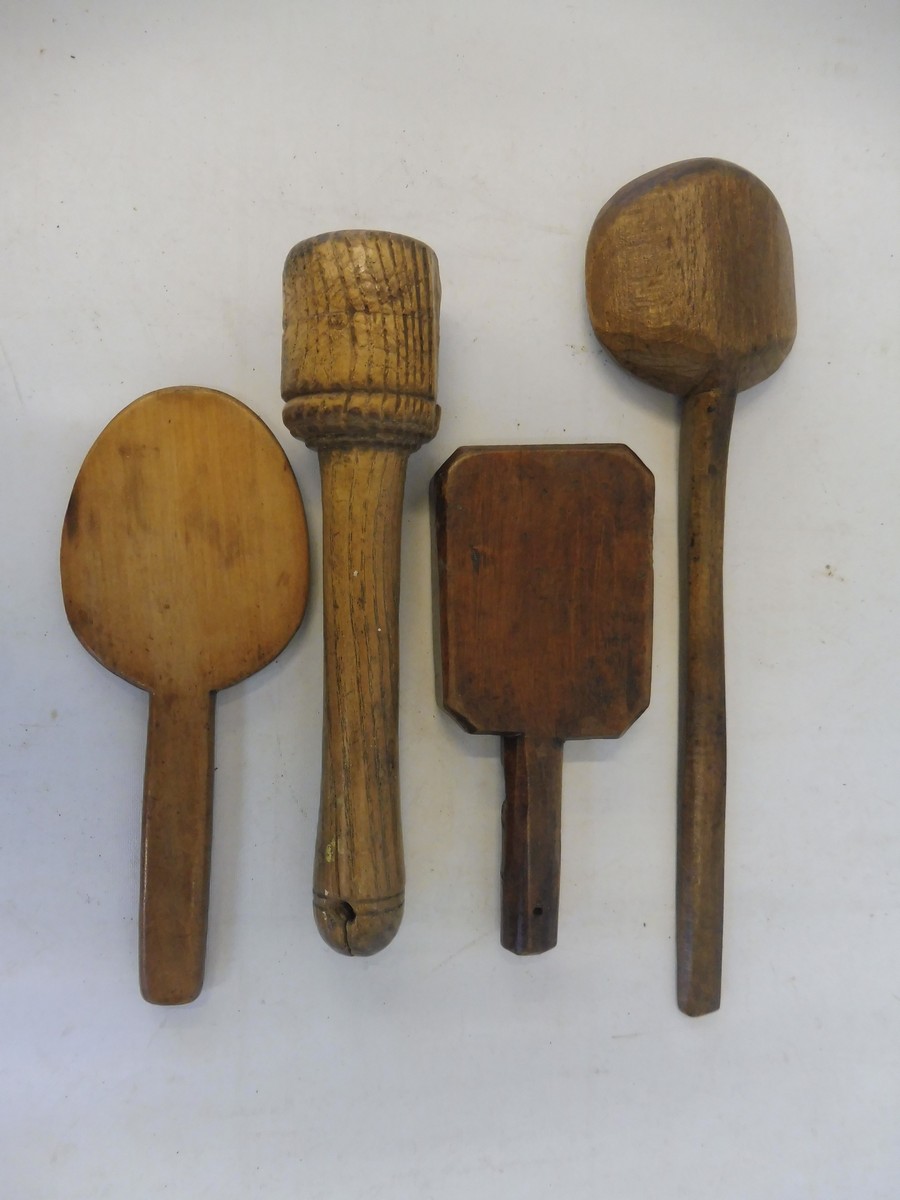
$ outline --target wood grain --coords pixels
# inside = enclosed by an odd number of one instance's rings
[[[506,785],[502,879],[501,942],[518,954],[539,953],[556,945],[559,901],[562,757],[564,741],[570,738],[619,737],[649,703],[652,624],[652,561],[653,477],[627,447],[613,446],[462,448],[434,476],[435,560],[440,648],[440,693],[445,708],[470,732],[501,734]]]
[[[679,474],[681,586],[681,692],[677,900],[678,1002],[685,1013],[701,1016],[720,1005],[723,919],[726,743],[723,589],[723,545],[727,457],[736,393],[763,381],[779,367],[795,341],[796,317],[791,244],[785,220],[773,195],[754,175],[731,163],[700,158],[664,167],[626,185],[600,211],[589,237],[586,260],[587,299],[595,334],[618,362],[633,374],[666,391],[684,397]]]
[[[557,945],[561,862],[562,776],[564,743],[562,739],[523,734],[502,737],[502,750],[506,796],[502,808],[501,913],[501,945],[517,954],[524,955],[542,953]]]
[[[391,233],[344,231],[303,241],[290,252],[285,265],[282,385],[285,425],[319,453],[324,523],[324,572],[325,702],[322,785],[314,877],[314,912],[321,935],[337,952],[355,955],[375,954],[394,938],[403,914],[405,882],[402,843],[398,756],[399,582],[403,494],[408,455],[437,432],[440,411],[435,403],[440,291],[437,261],[431,249],[416,240]]]
[[[75,482],[61,537],[61,576],[67,616],[80,641],[104,666],[151,693],[142,831],[140,923],[140,974],[143,995],[154,1004],[182,1004],[197,997],[203,982],[211,849],[214,693],[261,669],[281,651],[302,621],[308,586],[308,545],[303,503],[288,461],[271,432],[250,410],[228,395],[194,386],[152,392],[127,407],[105,428],[89,452]]]

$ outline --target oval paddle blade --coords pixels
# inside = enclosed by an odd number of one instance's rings
[[[118,414],[102,432],[88,454],[76,480],[65,521],[61,552],[62,585],[68,619],[81,642],[106,668],[151,691],[188,684],[211,691],[236,683],[271,661],[296,631],[305,607],[308,583],[308,544],[302,501],[288,460],[272,433],[248,408],[223,393],[195,387],[177,387],[147,394]]]

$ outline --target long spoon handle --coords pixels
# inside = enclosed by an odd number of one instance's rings
[[[727,458],[735,400],[733,388],[696,391],[684,400],[681,431],[679,477],[681,588],[681,693],[676,916],[679,1008],[690,1016],[703,1015],[719,1008],[721,992],[726,768],[726,720],[722,573]]]
[[[199,993],[203,984],[209,894],[212,811],[214,696],[207,691],[150,694],[142,831],[139,937],[141,992],[152,1003],[171,1005],[191,1002]]]

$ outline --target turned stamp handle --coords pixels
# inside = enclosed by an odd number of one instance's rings
[[[424,244],[396,234],[347,230],[314,238],[294,246],[285,263],[282,380],[285,425],[319,454],[322,487],[325,684],[322,787],[314,875],[314,911],[322,937],[337,951],[358,956],[375,953],[393,940],[404,910],[404,875],[398,777],[398,613],[401,522],[406,466],[409,454],[435,435],[440,415],[435,399],[440,289],[436,255]]]

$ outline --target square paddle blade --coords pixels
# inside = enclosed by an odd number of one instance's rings
[[[438,576],[442,698],[445,708],[470,732],[531,735],[556,739],[620,737],[649,704],[652,630],[652,536],[654,481],[650,471],[623,445],[579,446],[461,448],[444,465],[435,476],[436,561]]]

